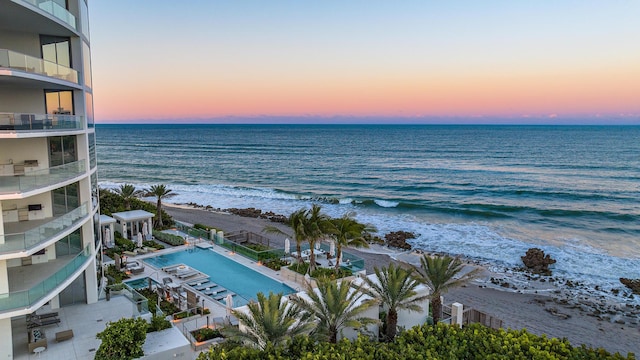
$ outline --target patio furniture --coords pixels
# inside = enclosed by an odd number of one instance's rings
[[[56,339],[56,342],[59,342],[71,339],[74,336],[73,331],[74,330],[69,329],[68,330],[64,330],[56,333],[55,335]]]
[[[46,349],[47,345],[47,340],[44,332],[40,329],[33,329],[28,332],[28,349],[31,354],[35,349],[41,347]]]

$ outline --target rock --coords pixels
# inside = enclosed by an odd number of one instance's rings
[[[414,233],[402,231],[395,231],[397,232],[392,232],[385,235],[385,239],[388,246],[407,250],[411,249],[411,245],[406,242],[407,239],[412,239],[416,237]]]
[[[628,288],[635,294],[640,295],[640,279],[636,279],[620,278],[620,282],[626,286]]]
[[[553,259],[548,255],[545,255],[543,250],[536,248],[530,248],[526,253],[521,259],[528,270],[535,274],[547,275],[551,275],[551,271],[548,266],[557,262]]]

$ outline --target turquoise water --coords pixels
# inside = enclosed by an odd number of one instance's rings
[[[424,250],[466,255],[494,265],[498,270],[521,266],[520,257],[531,247],[539,247],[559,261],[553,266],[554,274],[604,289],[620,288],[619,277],[640,279],[640,126],[480,126],[306,125],[98,125],[96,130],[99,163],[98,172],[101,187],[114,187],[126,182],[142,187],[164,182],[178,195],[166,201],[177,203],[193,202],[223,209],[253,207],[286,215],[317,202],[330,217],[354,211],[358,220],[375,225],[381,234],[398,230],[411,231],[419,235],[411,244]]]
[[[125,281],[125,283],[134,289],[139,289],[146,288],[148,285],[148,277],[143,277],[145,278],[134,279],[136,280]],[[151,280],[153,284],[157,285],[160,283],[152,279]]]
[[[292,294],[295,290],[286,285],[261,274],[211,250],[197,248],[190,251],[181,251],[150,258],[144,259],[144,261],[158,268],[182,263],[190,267],[209,275],[211,281],[238,295],[234,299],[234,306],[240,306],[245,304],[252,300],[256,300],[256,294],[260,292],[267,294],[271,291],[275,293]]]

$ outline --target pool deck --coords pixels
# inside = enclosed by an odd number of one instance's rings
[[[235,253],[223,247],[216,245],[209,241],[202,240],[196,243],[190,243],[186,245],[178,246],[145,254],[129,257],[130,260],[143,260],[161,255],[192,249],[195,247],[202,249],[210,249],[219,254],[235,261],[240,264],[276,281],[286,285],[298,292],[303,290],[300,284],[289,280],[280,275],[280,271],[275,271],[241,255]],[[174,283],[182,285],[195,281],[198,277],[183,279],[179,278],[176,273],[169,273],[144,261],[145,267],[144,272],[131,277],[128,281],[140,278],[149,277],[162,284],[165,277],[170,277]],[[205,306],[211,310],[211,316],[216,317],[227,317],[227,309],[224,303],[216,301],[203,293],[194,289],[205,301]]]

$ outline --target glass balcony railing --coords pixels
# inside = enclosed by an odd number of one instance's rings
[[[62,131],[67,130],[71,131],[84,129],[85,120],[84,116],[61,114],[36,114],[14,113],[0,113],[0,131],[6,130],[11,131],[28,131],[32,130],[45,131]]]
[[[82,160],[49,168],[27,172],[25,175],[17,176],[0,176],[0,194],[6,194],[23,193],[59,183],[72,179],[85,173],[86,171],[86,160]]]
[[[89,244],[68,263],[52,275],[36,285],[27,290],[12,292],[5,294],[0,294],[0,311],[6,311],[14,309],[31,307],[34,303],[50,293],[66,280],[91,258],[91,252]]]
[[[76,31],[76,20],[75,16],[70,13],[67,9],[58,3],[50,0],[22,0],[25,2],[35,6],[44,11],[50,14],[69,25]]]
[[[0,67],[9,68],[28,72],[51,77],[79,84],[79,76],[78,71],[62,65],[49,61],[13,51],[5,49],[0,49]]]
[[[84,203],[80,207],[76,208],[65,214],[39,226],[22,233],[0,235],[0,240],[4,240],[0,244],[0,254],[19,252],[31,249],[62,233],[75,225],[89,214],[88,203]]]

